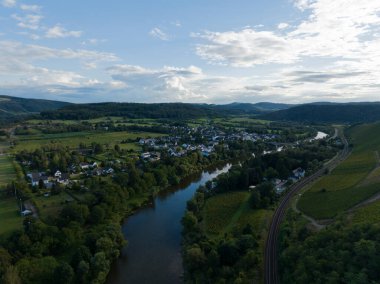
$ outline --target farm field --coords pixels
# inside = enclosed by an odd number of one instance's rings
[[[43,220],[48,220],[49,216],[53,216],[56,217],[59,212],[62,208],[65,203],[66,202],[74,200],[71,196],[64,192],[63,192],[57,195],[52,195],[48,197],[42,196],[34,197],[33,200],[35,203],[37,207],[39,213],[39,217]]]
[[[254,228],[254,230],[260,232],[266,228],[268,220],[270,219],[271,211],[267,210],[253,210],[249,207],[248,200],[250,195],[249,192],[228,192],[230,193],[220,194],[207,199],[203,212],[204,219],[203,228],[208,236],[216,238],[229,232],[235,228],[235,227],[242,228],[249,224]]]
[[[15,171],[11,158],[6,155],[0,155],[0,191],[11,181],[16,178],[16,174]]]
[[[0,198],[0,235],[6,234],[18,229],[21,228],[22,224],[22,218],[19,214],[19,210],[18,205],[16,199],[12,197],[10,198],[6,198],[2,196]]]
[[[380,201],[377,201],[363,207],[359,208],[354,211],[352,216],[351,219],[352,224],[372,223],[370,224],[380,223]]]
[[[59,143],[65,146],[72,147],[72,148],[77,147],[81,143],[90,144],[94,142],[102,144],[108,144],[111,146],[124,140],[141,138],[156,137],[163,136],[163,134],[146,132],[100,132],[73,132],[58,134],[50,134],[28,135],[23,135],[17,136],[17,142],[15,147],[14,145],[13,151],[17,152],[23,150],[33,150],[45,145],[53,143]],[[126,148],[129,146],[125,146]]]
[[[354,206],[360,202],[369,198],[380,190],[379,174],[378,165],[379,165],[378,152],[380,149],[380,123],[375,124],[369,124],[356,126],[348,130],[348,134],[352,140],[354,147],[351,155],[328,175],[322,178],[312,185],[301,197],[298,204],[299,209],[308,215],[318,219],[326,219],[335,217],[338,214]]]

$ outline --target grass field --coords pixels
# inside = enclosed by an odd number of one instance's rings
[[[376,152],[380,150],[380,123],[356,126],[348,131],[349,136],[351,137],[354,147],[351,155],[327,176],[319,180],[308,189],[301,197],[298,204],[299,209],[308,215],[318,219],[325,219],[332,218],[338,214],[352,207],[358,203],[370,197],[380,190],[379,173],[376,168],[378,165],[378,157]]]
[[[56,217],[58,213],[59,213],[66,201],[71,201],[74,199],[65,192],[64,192],[57,195],[52,195],[48,197],[42,196],[34,197],[33,200],[38,208],[39,216],[41,219],[46,221],[50,216],[52,217]]]
[[[23,220],[19,213],[19,208],[17,202],[15,198],[7,198],[1,197],[0,200],[0,235],[7,234],[22,227],[22,220]]]
[[[6,185],[6,184],[16,178],[16,175],[12,160],[11,159],[11,158],[6,155],[1,155],[0,158],[0,192]]]
[[[380,201],[376,201],[376,202],[370,204],[364,207],[359,208],[356,210],[354,212],[351,220],[353,224],[357,224],[368,223],[372,224],[376,223],[380,223]]]
[[[208,199],[203,210],[204,222],[202,226],[208,236],[213,238],[222,236],[235,228],[243,228],[248,224],[252,225],[255,231],[261,231],[266,228],[272,212],[268,210],[252,210],[249,206],[248,201],[250,194],[247,192],[228,192],[230,193],[220,194]]]
[[[113,144],[119,143],[123,140],[140,138],[155,137],[163,136],[163,134],[154,133],[146,132],[68,132],[70,133],[54,134],[46,134],[34,135],[18,136],[17,144],[14,148],[14,151],[29,150],[33,150],[45,145],[53,143],[59,143],[65,146],[72,147],[72,148],[77,147],[80,143],[84,143],[89,145],[93,142],[104,144],[108,144],[112,147]],[[128,148],[128,145],[124,146]]]

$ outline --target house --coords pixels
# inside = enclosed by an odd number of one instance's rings
[[[58,170],[57,170],[54,175],[54,177],[58,179],[59,178],[61,177],[62,173]]]
[[[249,186],[248,190],[249,189],[248,191],[251,191],[255,189],[257,187],[254,185],[250,185],[252,186]]]
[[[41,179],[45,185],[49,183],[49,180],[47,176],[45,176],[45,173],[41,172],[34,172],[32,173],[28,173],[27,176],[31,181],[32,186],[38,186]]]
[[[149,159],[151,157],[151,153],[149,152],[144,152],[146,153],[142,153],[140,157],[143,159]]]
[[[24,216],[28,216],[32,214],[32,211],[30,210],[23,210],[25,211],[21,211],[21,216],[26,217]]]
[[[113,174],[114,173],[114,169],[110,167],[108,168],[103,169],[103,174]]]
[[[293,177],[298,180],[304,177],[305,175],[305,170],[300,167],[294,170],[293,171]]]
[[[288,182],[285,180],[281,180],[280,182],[275,184],[275,189],[278,194],[282,193],[286,188],[286,184]]]
[[[90,164],[86,163],[82,163],[84,162],[80,163],[79,165],[82,170],[89,169],[90,168]]]
[[[57,182],[63,184],[67,184],[69,181],[69,174],[65,173],[63,174],[61,174],[61,176],[57,178]]]

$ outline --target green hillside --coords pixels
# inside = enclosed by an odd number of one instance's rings
[[[320,104],[308,104],[296,106],[291,108],[269,113],[262,116],[263,119],[273,120],[292,121],[315,123],[359,123],[372,122],[380,120],[380,103],[349,103],[345,104],[324,103]]]
[[[379,154],[380,148],[380,123],[374,124],[366,124],[353,127],[348,132],[354,146],[352,154],[342,163],[328,175],[319,180],[307,191],[301,197],[299,203],[299,208],[308,215],[320,219],[331,218],[344,211],[354,206],[358,203],[372,196],[380,190]]]

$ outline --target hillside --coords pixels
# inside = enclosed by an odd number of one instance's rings
[[[222,105],[215,105],[216,108],[221,110],[234,111],[244,112],[248,114],[256,114],[266,112],[270,112],[280,110],[287,109],[295,105],[293,105],[277,103],[263,102],[253,104],[249,103],[244,103],[234,102],[234,103]]]
[[[106,103],[100,103],[84,104],[70,105],[62,108],[57,111],[45,111],[41,113],[43,118],[52,119],[88,119],[106,116],[122,116],[132,118],[159,118],[182,119],[187,119],[211,116],[240,115],[258,115],[267,112],[290,107],[290,105],[269,103],[250,104],[248,103],[235,103],[223,105],[200,104],[178,103],[122,103],[108,102]]]
[[[4,120],[8,120],[22,116],[30,114],[34,114],[39,113],[42,111],[53,110],[69,105],[69,103],[57,101],[37,99],[30,99],[14,97],[6,96],[0,96],[0,119]]]
[[[261,118],[265,119],[274,120],[293,121],[315,123],[353,123],[372,122],[380,120],[380,103],[357,103],[337,104],[331,103],[327,104],[323,103],[316,103],[312,104],[308,104],[296,106],[291,108],[277,111],[262,115]]]

